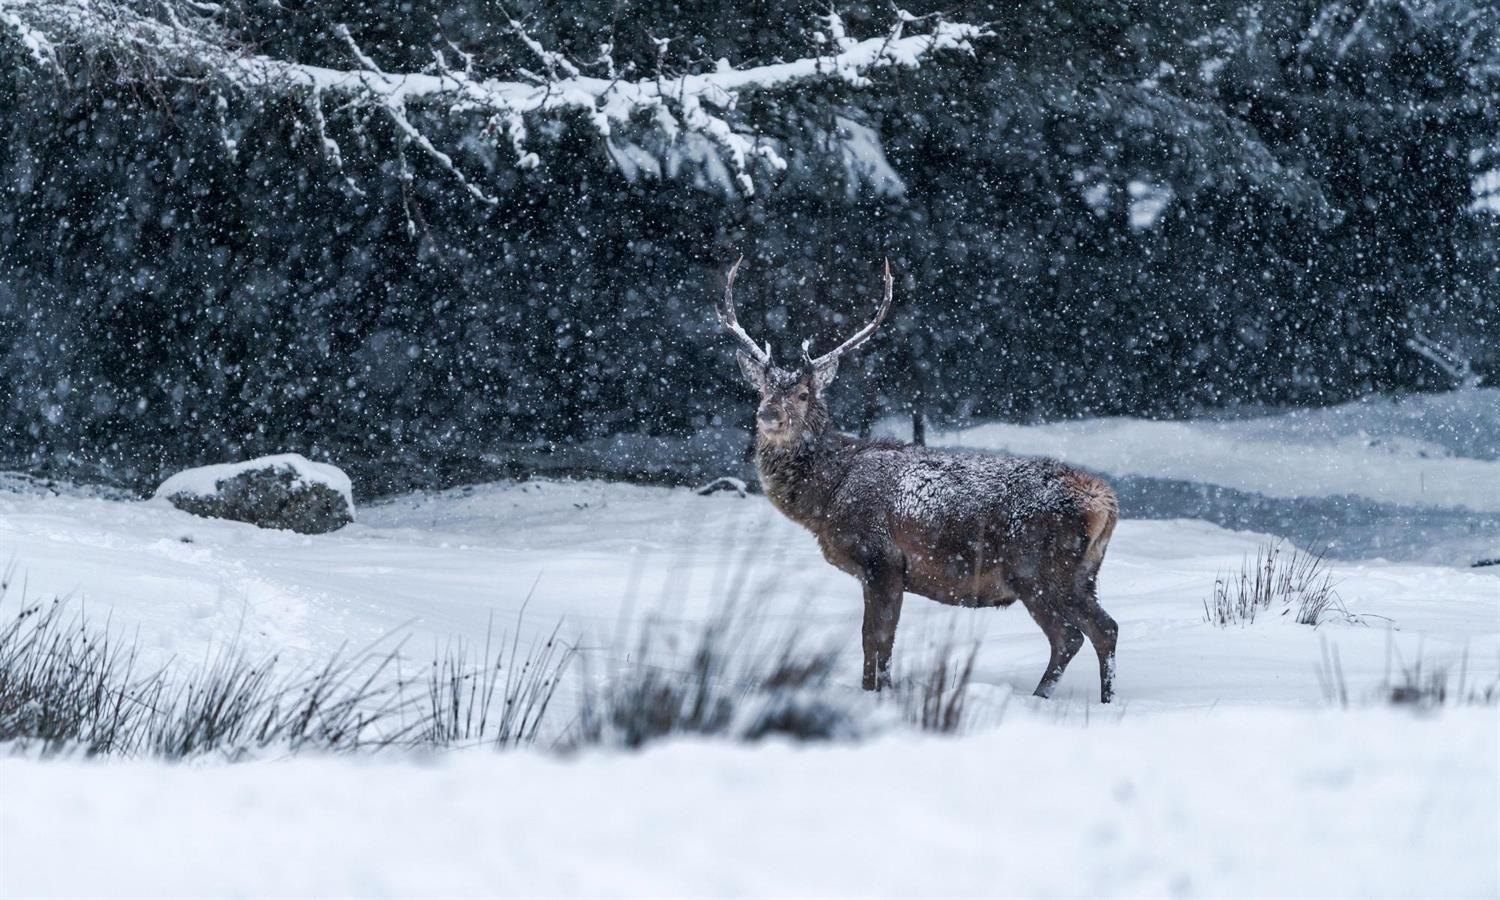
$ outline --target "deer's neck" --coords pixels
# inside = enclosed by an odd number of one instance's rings
[[[816,531],[824,519],[834,493],[847,474],[859,441],[829,429],[823,429],[791,444],[781,444],[757,440],[756,462],[762,486],[771,502],[778,510],[803,526]]]

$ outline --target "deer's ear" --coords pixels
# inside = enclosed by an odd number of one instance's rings
[[[736,358],[742,373],[749,383],[758,390],[764,392],[766,387],[768,376],[767,367],[762,366],[743,351],[736,351]]]
[[[834,381],[838,368],[838,357],[833,357],[826,362],[814,367],[811,376],[811,383],[815,393],[821,393]]]

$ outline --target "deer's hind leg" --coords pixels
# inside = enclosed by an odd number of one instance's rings
[[[1023,598],[1023,604],[1049,640],[1051,653],[1048,665],[1034,692],[1035,697],[1049,698],[1066,668],[1081,647],[1084,638],[1079,626],[1055,602],[1054,597],[1032,594]]]
[[[1098,604],[1095,578],[1091,575],[1074,593],[1071,604],[1066,611],[1068,616],[1087,637],[1098,655],[1101,691],[1100,695],[1102,704],[1111,702],[1114,690],[1115,659],[1118,631],[1117,622]]]

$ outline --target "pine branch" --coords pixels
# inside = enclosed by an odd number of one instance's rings
[[[752,168],[757,162],[775,172],[787,166],[774,147],[744,126],[733,113],[741,93],[768,90],[834,75],[857,87],[869,83],[865,73],[885,68],[914,68],[943,51],[972,52],[972,42],[989,35],[985,27],[934,20],[924,33],[909,34],[917,20],[901,16],[889,33],[859,41],[844,35],[842,22],[827,18],[836,37],[836,53],[780,63],[739,68],[722,64],[710,71],[676,74],[657,73],[643,79],[589,76],[562,54],[546,49],[514,19],[510,27],[545,66],[539,83],[476,79],[440,64],[436,73],[388,73],[356,45],[347,27],[335,32],[358,65],[351,69],[316,66],[237,51],[222,28],[196,4],[170,0],[157,5],[171,13],[168,21],[143,14],[123,0],[0,0],[0,40],[14,34],[39,62],[61,71],[61,52],[105,53],[128,64],[120,68],[144,78],[213,78],[232,89],[249,94],[292,95],[307,105],[326,102],[377,110],[393,125],[401,139],[415,145],[473,197],[485,203],[496,202],[468,177],[449,154],[435,146],[408,115],[412,105],[484,117],[486,134],[505,134],[523,169],[540,162],[526,147],[526,116],[582,112],[606,142],[620,126],[644,120],[673,140],[685,132],[697,133],[711,141],[731,168],[739,191],[748,196],[755,192]],[[325,156],[339,164],[343,158],[320,116],[312,118]]]

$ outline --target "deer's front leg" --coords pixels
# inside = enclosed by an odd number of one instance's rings
[[[899,619],[904,589],[904,578],[899,566],[888,565],[867,570],[862,577],[864,592],[864,612],[862,633],[864,662],[863,677],[863,688],[868,691],[878,691],[892,685],[889,670],[895,634]]]

